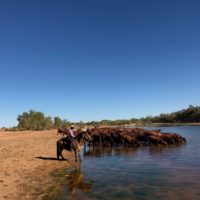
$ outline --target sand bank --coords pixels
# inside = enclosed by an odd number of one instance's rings
[[[0,199],[3,200],[16,199],[14,200],[34,199],[38,200],[42,198],[48,187],[54,184],[50,175],[48,174],[52,171],[66,168],[74,165],[74,154],[68,152],[64,152],[64,156],[70,160],[68,161],[56,161],[56,142],[61,136],[57,134],[57,130],[47,131],[33,132],[29,131],[23,132],[0,132]]]

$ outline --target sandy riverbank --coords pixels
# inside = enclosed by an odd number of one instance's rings
[[[59,169],[63,169],[74,165],[74,154],[68,152],[64,152],[64,156],[70,160],[68,161],[56,161],[56,142],[61,136],[57,135],[57,130],[52,131],[30,132],[31,131],[21,132],[0,132],[0,200],[22,200],[29,199],[40,200],[49,186],[53,186],[52,178],[49,175],[50,172]]]

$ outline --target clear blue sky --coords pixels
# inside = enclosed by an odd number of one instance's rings
[[[91,0],[70,0],[0,0],[0,127],[17,125],[16,117],[23,112],[32,109],[43,112],[47,115],[65,118],[71,121],[85,121],[107,119],[119,119],[137,117],[152,116],[185,108],[190,104],[195,105],[200,105],[200,0]]]

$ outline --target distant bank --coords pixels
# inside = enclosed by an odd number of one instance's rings
[[[53,118],[50,116],[45,116],[45,114],[39,111],[31,110],[27,112],[24,112],[17,117],[18,125],[15,127],[8,128],[4,127],[3,129],[9,131],[18,131],[27,130],[38,131],[45,130],[60,129],[64,129],[68,128],[72,124],[79,128],[84,128],[100,126],[105,126],[128,127],[132,127],[137,126],[135,127],[158,126],[200,126],[200,106],[194,106],[190,105],[188,108],[178,111],[170,113],[163,113],[158,116],[149,116],[138,119],[137,118],[125,119],[109,120],[105,119],[100,121],[96,121],[82,122],[84,121],[76,122],[71,122],[66,119],[62,119],[57,116]]]
[[[126,125],[122,125],[122,127],[160,127],[175,126],[200,126],[200,123],[154,123],[148,124],[150,123],[144,124],[146,123],[142,124],[133,123],[133,124]]]
[[[105,128],[110,127],[125,128],[135,128],[139,127],[137,128],[141,127],[143,128],[146,127],[162,127],[177,126],[200,126],[200,123],[154,123],[148,124],[150,123],[144,124],[146,123],[142,124],[132,123],[132,124],[116,125],[99,126],[97,127]],[[91,125],[89,128],[93,128]]]

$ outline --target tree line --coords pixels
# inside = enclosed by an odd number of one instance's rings
[[[200,123],[200,107],[198,106],[189,105],[189,107],[185,109],[183,109],[179,111],[174,112],[165,114],[163,113],[158,116],[152,117],[153,116],[148,116],[143,118],[139,118],[139,119],[134,118],[127,120],[103,120],[98,122],[92,121],[94,122],[88,122],[87,125],[94,125],[92,126],[99,125],[122,125],[126,125],[135,124],[139,126],[148,125],[150,125],[154,123]]]
[[[160,123],[196,123],[200,122],[200,107],[198,106],[194,106],[190,105],[187,109],[184,109],[179,111],[166,114],[163,114],[163,113],[158,116],[153,117],[151,116],[146,116],[148,117],[138,119],[134,118],[130,119],[112,120],[106,120],[96,121],[84,122],[82,121],[74,123],[67,120],[68,119],[63,119],[63,120],[59,117],[57,116],[53,118],[49,116],[45,116],[44,113],[32,110],[28,112],[24,112],[17,117],[18,122],[18,126],[11,129],[6,129],[9,130],[44,130],[57,129],[61,128],[63,129],[67,128],[72,124],[79,128],[95,126],[118,126],[135,124],[139,126],[141,125],[141,126],[145,124]]]
[[[186,109],[180,110],[181,111],[174,112],[167,114],[160,114],[159,116],[153,117],[149,117],[149,121],[150,119],[152,123],[199,123],[200,121],[200,108],[199,106],[195,106],[191,105]]]
[[[65,119],[63,120],[59,117],[57,117],[57,116],[52,119],[53,118],[49,116],[45,116],[44,113],[32,110],[28,111],[30,112],[24,112],[17,117],[18,125],[17,127],[14,127],[11,129],[16,130],[31,130],[35,131],[42,130],[48,130],[62,128],[62,129],[66,128],[70,126],[70,122],[69,121]]]

